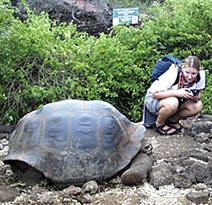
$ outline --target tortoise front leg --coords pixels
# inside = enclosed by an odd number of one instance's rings
[[[151,143],[145,138],[142,141],[140,150],[132,161],[131,165],[130,166],[121,176],[121,182],[126,185],[132,185],[141,184],[145,181],[148,176],[148,175],[151,170],[153,164],[153,160],[152,151],[153,147]]]
[[[124,185],[128,185],[128,186],[140,184],[144,183],[144,182],[148,176],[149,173],[152,167],[153,162],[153,158],[150,154],[150,156],[145,153],[139,152],[133,160],[131,165],[121,176],[121,181]]]

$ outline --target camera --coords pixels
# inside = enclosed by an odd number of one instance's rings
[[[186,91],[191,92],[192,92],[194,96],[197,96],[199,94],[199,90],[195,89],[189,89]]]

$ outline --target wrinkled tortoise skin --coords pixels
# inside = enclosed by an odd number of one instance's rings
[[[92,101],[74,100],[66,100],[58,102],[51,103],[44,106],[40,109],[32,112],[24,116],[18,123],[10,143],[9,153],[3,162],[13,165],[19,162],[23,162],[39,171],[48,179],[53,182],[75,184],[79,184],[91,180],[103,181],[110,178],[127,166],[140,149],[142,140],[145,133],[145,128],[139,123],[134,123],[130,121],[114,107],[108,103],[96,100]]]

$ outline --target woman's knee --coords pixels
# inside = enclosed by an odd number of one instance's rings
[[[179,100],[175,97],[169,97],[171,98],[167,98],[160,101],[160,107],[164,107],[164,108],[168,110],[166,111],[172,112],[176,112],[178,108],[179,104]]]
[[[203,108],[203,103],[200,101],[199,101],[192,106],[194,106],[193,109],[197,111],[197,113],[201,112]]]
[[[185,104],[185,108],[188,110],[189,110],[193,113],[198,113],[202,111],[203,107],[203,103],[201,101],[195,102],[191,101],[187,101],[189,102]]]

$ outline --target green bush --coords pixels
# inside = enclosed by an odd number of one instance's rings
[[[212,50],[212,0],[207,1],[201,0],[189,0],[191,1],[181,0],[177,1],[173,0],[167,0],[162,8],[156,7],[151,11],[155,15],[152,19],[147,21],[144,25],[142,31],[142,35],[145,40],[144,40],[154,51],[154,57],[158,58],[166,54],[166,53],[170,53],[180,58],[184,58],[190,55],[194,55],[198,56],[201,60],[202,66],[206,70],[207,76],[207,86],[203,94],[203,99],[204,107],[203,112],[208,113],[212,113],[212,99],[211,95],[212,87],[211,81],[212,83],[212,60],[211,56]]]
[[[89,36],[85,33],[78,33],[75,26],[70,23],[69,25],[52,22],[44,12],[37,17],[32,11],[28,11],[28,19],[23,22],[13,17],[14,10],[6,7],[6,1],[1,0],[0,5],[0,106],[1,123],[14,123],[25,114],[47,103],[65,99],[100,99],[111,103],[132,120],[137,121],[141,120],[143,111],[143,102],[146,91],[150,84],[149,77],[155,62],[163,55],[170,53],[182,59],[190,54],[199,56],[207,73],[207,87],[204,92],[203,101],[205,105],[204,112],[211,113],[212,104],[211,95],[211,69],[212,61],[210,56],[212,49],[211,39],[212,1],[194,0],[189,1],[183,0],[176,1],[168,0],[162,6],[156,5],[149,10],[148,17],[143,18],[142,27],[138,29],[132,27],[120,26],[115,27],[109,35],[101,34],[99,38]]]
[[[2,51],[0,55],[1,91],[0,89],[1,105],[3,108],[1,112],[2,120],[5,123],[17,121],[20,117],[46,103],[69,98],[73,99],[101,99],[109,102],[118,107],[123,112],[129,116],[133,116],[137,119],[141,117],[143,102],[141,96],[144,96],[146,88],[142,80],[142,71],[135,65],[132,51],[126,46],[123,46],[118,39],[102,34],[99,38],[91,37],[83,33],[79,34],[73,24],[67,25],[62,24],[57,27],[55,22],[50,22],[46,14],[35,16],[32,12],[28,12],[28,18],[24,23],[11,17],[10,25],[4,35],[1,35],[0,42],[0,48]]]

